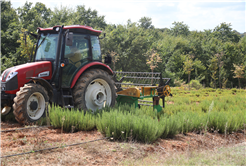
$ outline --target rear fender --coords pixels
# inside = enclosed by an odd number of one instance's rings
[[[113,71],[112,70],[109,66],[104,64],[100,62],[94,62],[90,63],[82,67],[77,73],[74,78],[70,87],[71,88],[73,88],[80,76],[86,71],[90,69],[101,69],[107,72],[111,75],[113,75]]]
[[[52,101],[53,95],[53,89],[49,82],[46,80],[42,78],[38,77],[30,77],[27,79],[31,79],[31,82],[38,83],[44,87],[48,93],[49,97],[49,100]]]

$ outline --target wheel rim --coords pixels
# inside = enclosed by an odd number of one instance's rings
[[[27,101],[27,113],[29,117],[33,120],[37,120],[42,117],[43,114],[45,110],[45,99],[43,95],[39,92],[36,92],[32,94]]]
[[[88,85],[85,94],[85,100],[87,109],[89,109],[93,111],[93,112],[106,106],[106,105],[110,105],[111,103],[112,98],[111,93],[111,89],[109,85],[105,80],[101,79],[95,79]]]

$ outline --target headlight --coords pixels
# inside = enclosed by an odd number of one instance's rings
[[[6,82],[11,79],[19,73],[17,72],[10,72],[7,78],[6,77]]]

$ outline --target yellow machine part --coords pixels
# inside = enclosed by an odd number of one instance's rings
[[[149,86],[147,87],[141,87],[141,91],[143,96],[152,96],[157,95],[157,94],[156,90],[157,86]]]
[[[121,92],[117,92],[117,94],[122,95],[136,97],[138,97],[139,99],[140,95],[140,90],[136,88],[128,88],[128,89],[120,91]]]
[[[171,94],[171,89],[169,85],[166,85],[163,89],[163,94],[166,98],[167,97]]]

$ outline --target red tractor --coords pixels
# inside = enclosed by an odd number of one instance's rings
[[[113,72],[109,66],[105,65],[102,61],[99,38],[101,31],[95,30],[88,26],[74,25],[70,26],[55,26],[51,28],[37,28],[38,35],[31,34],[37,38],[34,56],[32,56],[32,62],[9,68],[4,71],[1,76],[1,111],[2,115],[7,115],[12,109],[17,121],[21,124],[35,122],[45,115],[45,111],[49,103],[54,103],[63,107],[70,108],[74,107],[85,110],[90,110],[94,111],[102,108],[107,105],[112,106],[115,104],[116,96],[116,92],[114,82],[112,79]]]

